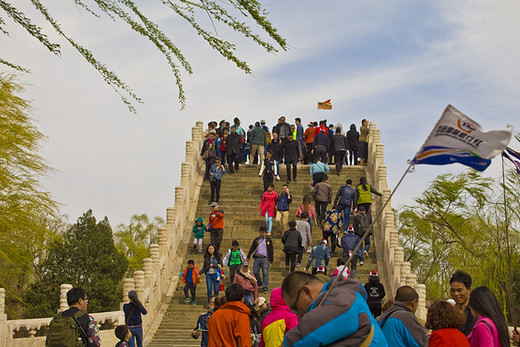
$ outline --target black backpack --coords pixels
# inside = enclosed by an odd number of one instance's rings
[[[82,347],[87,345],[87,337],[85,331],[82,329],[77,320],[87,313],[79,311],[72,316],[63,316],[61,311],[55,318],[53,318],[49,325],[49,333],[47,347]]]

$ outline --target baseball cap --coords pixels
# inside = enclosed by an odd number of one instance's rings
[[[242,266],[249,266],[249,262],[245,261],[242,263]]]
[[[374,277],[378,276],[378,272],[374,270],[375,271],[371,271],[370,274],[370,276],[374,276]]]
[[[349,226],[348,228],[348,232],[353,232],[354,230],[353,226]]]
[[[316,272],[319,273],[317,272],[325,273],[325,269],[324,266],[318,266]]]
[[[328,243],[326,239],[322,239],[321,242],[322,243],[327,244]]]
[[[261,123],[257,121],[256,123],[255,121],[255,126],[259,126],[260,124]]]
[[[314,126],[314,122],[311,122],[307,125],[310,126]]]
[[[265,120],[261,120],[261,124],[266,124],[266,121]]]
[[[219,205],[218,204],[217,202],[211,202],[210,207],[214,207]]]
[[[267,301],[265,297],[259,297],[258,300],[257,306],[259,306],[263,305]]]

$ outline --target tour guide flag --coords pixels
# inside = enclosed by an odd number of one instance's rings
[[[330,99],[323,102],[318,102],[318,104],[317,109],[321,109],[330,110],[332,109],[331,99]]]
[[[460,163],[464,165],[469,166],[479,171],[484,171],[490,164],[492,159],[497,155],[502,153],[509,143],[512,133],[512,128],[509,124],[506,130],[494,130],[486,131],[477,123],[450,105],[448,105],[439,121],[420,150],[416,155],[412,162],[416,164],[421,164],[444,165],[454,163]]]

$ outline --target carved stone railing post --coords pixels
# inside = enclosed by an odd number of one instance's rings
[[[3,346],[7,346],[8,329],[7,322],[7,316],[5,313],[5,290],[4,288],[0,288],[0,345]]]
[[[135,290],[137,293],[140,300],[144,301],[143,294],[144,296],[144,271],[139,270],[134,272]]]
[[[162,283],[163,283],[161,275],[160,264],[160,246],[157,244],[150,244],[150,253],[152,261],[153,277],[155,281],[153,291],[154,298],[156,294],[160,296],[162,295]]]
[[[60,287],[60,306],[58,310],[58,312],[61,312],[68,309],[69,307],[68,303],[67,302],[67,292],[74,287],[71,286],[73,285],[67,284],[62,284]]]
[[[128,293],[129,291],[134,289],[135,287],[135,282],[133,278],[124,278],[123,283],[123,298],[122,303],[128,303],[130,300],[128,296]],[[121,304],[121,308],[122,310],[122,306]]]

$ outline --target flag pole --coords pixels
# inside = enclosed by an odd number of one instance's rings
[[[507,252],[508,274],[508,283],[506,287],[507,303],[509,309],[511,322],[516,328],[516,311],[514,303],[513,290],[512,285],[513,281],[511,267],[511,257],[509,237],[509,222],[507,210],[506,190],[505,179],[505,171],[504,158],[505,157],[501,156],[502,166],[502,181],[503,191],[504,213],[505,228],[506,244]]]
[[[392,197],[408,173],[413,171],[412,166],[413,168],[414,164],[410,159],[409,165],[401,178],[398,182],[394,189],[372,222],[369,226],[367,230],[361,238],[356,247],[352,252],[351,256],[347,260],[343,268],[338,274],[327,290],[322,298],[316,306],[317,307],[321,306],[324,303],[330,292],[335,286],[338,280],[342,275],[345,270],[350,264],[352,260],[356,253],[363,244],[364,241],[368,236],[375,223],[381,216],[385,208],[390,201]]]

